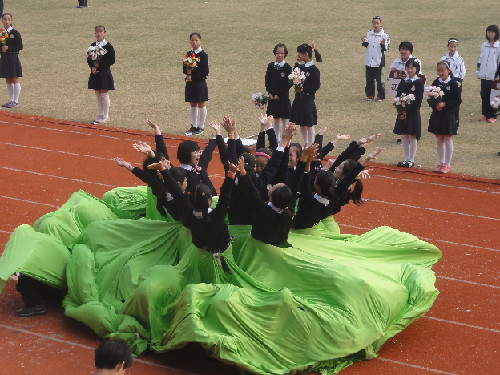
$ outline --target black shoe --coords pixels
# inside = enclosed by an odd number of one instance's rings
[[[42,315],[46,314],[48,310],[45,304],[40,304],[42,305],[37,305],[30,307],[24,307],[17,310],[16,310],[15,314],[20,317],[28,317],[36,315]]]
[[[191,132],[193,136],[194,135],[198,135],[203,133],[204,131],[205,130],[199,127],[197,127]]]
[[[401,139],[397,139],[396,142],[396,143],[400,143],[403,141]]]
[[[410,168],[412,168],[414,166],[414,162],[409,161],[405,162],[407,163],[405,167]]]
[[[185,132],[185,135],[191,135],[193,134],[193,130],[194,132],[197,128],[192,125],[191,125],[190,129]]]
[[[409,162],[406,161],[401,161],[403,162],[398,162],[397,165],[397,167],[407,167],[407,163]]]

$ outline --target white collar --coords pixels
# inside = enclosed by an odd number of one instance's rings
[[[407,76],[406,81],[410,81],[413,82],[417,80],[418,79],[419,79],[418,75],[416,73],[415,76],[412,78],[408,77]]]
[[[454,55],[452,56],[449,55],[449,53],[446,55],[448,59],[449,58],[455,59],[459,57],[458,51],[455,51]]]
[[[10,27],[5,30],[8,32],[9,32],[14,29],[13,28],[12,26],[8,26]]]
[[[275,206],[272,202],[268,202],[268,206],[270,206],[274,211],[278,213],[282,213],[283,211],[283,209],[281,209]]]
[[[282,68],[286,62],[283,60],[282,62],[278,63],[279,62],[274,62],[274,66],[278,66]]]
[[[203,217],[203,213],[200,211],[193,210],[193,215],[198,219],[202,219]],[[212,213],[211,212],[213,209],[212,208],[208,208],[208,213]]]
[[[195,50],[192,51],[196,54],[200,53],[203,49],[201,47],[201,46]]]
[[[324,198],[320,196],[316,193],[314,196],[314,197],[317,201],[325,206],[327,206],[331,203],[330,202],[327,198]]]
[[[444,82],[440,77],[438,78],[439,82],[443,83],[447,83],[451,81],[451,77],[449,75],[448,77]]]
[[[97,42],[96,40],[96,46],[105,46],[108,42],[105,40],[101,41],[103,42]]]
[[[381,30],[379,32],[375,32],[374,29],[371,29],[372,34],[377,35],[382,35],[384,33],[384,29],[382,27]]]
[[[187,164],[182,164],[182,162],[179,166],[179,167],[184,169],[187,170],[191,171],[193,167],[191,165]]]
[[[309,67],[315,64],[314,63],[313,61],[310,61],[304,64],[305,67]]]

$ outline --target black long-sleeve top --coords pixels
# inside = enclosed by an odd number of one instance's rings
[[[196,57],[199,58],[197,65],[194,69],[191,69],[191,81],[199,81],[204,80],[208,77],[209,71],[208,58],[208,54],[203,50],[198,53],[195,53]],[[183,63],[183,73],[186,74],[188,69]],[[191,50],[186,53],[190,56],[195,51]]]
[[[432,82],[432,86],[440,87],[444,93],[443,100],[446,104],[442,111],[446,111],[449,110],[461,104],[462,100],[461,99],[461,94],[456,81],[452,79],[446,83],[441,82],[439,79],[436,79]],[[436,110],[434,105],[429,104],[429,106]]]
[[[164,181],[164,185],[166,189],[165,194],[170,196],[165,196],[164,206],[173,219],[179,221],[183,219],[184,214],[186,207],[185,201],[187,198],[178,182],[176,181],[168,170],[161,171]]]
[[[230,203],[230,194],[234,184],[234,179],[226,177],[222,186],[216,208],[209,212],[210,222],[204,218],[200,218],[194,215],[193,208],[188,199],[188,205],[184,217],[184,225],[191,230],[192,236],[192,243],[196,246],[213,253],[224,251],[228,246],[230,239],[228,228],[225,219]]]
[[[266,147],[265,143],[265,139],[266,135],[266,133],[269,141],[269,149],[274,150],[278,147],[278,143],[276,135],[274,128],[269,128],[265,131],[259,132],[256,145],[256,149],[262,148]]]
[[[418,111],[420,108],[423,100],[424,84],[421,79],[417,79],[413,81],[409,81],[406,79],[402,79],[398,85],[397,90],[397,95],[395,95],[399,97],[403,94],[415,94],[415,101],[411,107],[406,111],[407,113],[412,112]]]
[[[320,79],[320,72],[318,68],[313,64],[307,67],[304,65],[296,63],[294,67],[299,67],[301,71],[303,71],[306,76],[305,81],[304,79],[302,94],[309,95],[314,97],[316,92],[318,91],[321,86]]]
[[[98,62],[99,66],[99,70],[111,69],[110,68],[115,62],[115,51],[111,43],[107,42],[105,46],[101,46],[108,52],[102,56]],[[87,62],[90,68],[94,67],[94,63],[97,61],[92,60],[90,56],[87,57]],[[97,42],[93,42],[90,46],[95,46]]]
[[[284,63],[283,68],[273,62],[268,64],[265,76],[265,87],[268,93],[273,95],[277,95],[281,98],[285,98],[289,97],[289,89],[294,85],[289,82],[288,76],[292,71],[292,67],[288,63]]]
[[[17,53],[24,48],[23,47],[23,46],[21,34],[16,29],[12,29],[8,32],[10,37],[6,39],[6,44],[4,45],[8,46],[8,50],[4,53],[1,54],[8,54]]]

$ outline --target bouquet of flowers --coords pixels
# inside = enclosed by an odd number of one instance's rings
[[[424,97],[426,97],[429,104],[434,107],[435,106],[439,103],[443,102],[444,98],[444,93],[440,87],[433,86],[429,86],[424,88]]]
[[[393,105],[396,107],[398,115],[402,115],[404,110],[405,111],[410,108],[411,108],[415,101],[415,97],[414,94],[403,94],[399,97],[395,97],[393,100]]]
[[[268,102],[269,98],[270,97],[266,94],[261,93],[263,92],[257,92],[259,93],[252,94],[251,98],[252,100],[252,102],[255,108],[260,109],[264,109]]]
[[[1,45],[6,45],[7,43],[8,37],[9,39],[9,34],[5,28],[0,28],[0,41]]]
[[[99,62],[102,58],[107,52],[107,50],[101,46],[100,45],[96,45],[94,46],[90,46],[87,50],[87,55],[90,56],[93,61]]]
[[[192,69],[196,68],[197,67],[197,63],[199,60],[194,52],[190,53],[186,53],[183,57],[182,62],[183,60],[183,65],[186,67],[188,74],[191,74]]]
[[[297,67],[293,69],[292,73],[288,75],[289,82],[293,84],[295,89],[295,93],[300,92],[300,91],[303,87],[303,84],[306,78],[305,74],[301,71],[299,67]]]
[[[500,97],[498,96],[496,96],[490,104],[496,111],[496,115],[499,115],[500,113]]]

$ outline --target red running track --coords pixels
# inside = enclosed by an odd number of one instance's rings
[[[376,359],[355,364],[340,373],[346,375],[367,374],[497,374],[500,333],[498,314],[500,284],[498,280],[500,243],[496,235],[500,227],[500,181],[453,175],[437,175],[421,170],[399,170],[388,165],[374,164],[363,196],[370,199],[363,207],[347,206],[336,218],[343,232],[359,234],[384,224],[413,234],[438,246],[443,251],[443,259],[434,267],[440,294],[432,309],[423,317],[385,344]],[[116,166],[112,160],[116,155],[139,165],[143,160],[130,146],[135,141],[153,142],[149,132],[93,126],[33,116],[0,112],[0,243],[2,250],[12,231],[22,223],[32,224],[38,217],[59,207],[75,190],[82,189],[98,197],[115,186],[135,186],[138,182],[130,172]],[[53,306],[47,315],[31,318],[17,318],[12,312],[23,304],[10,283],[0,297],[0,326],[2,359],[0,374],[34,375],[69,373],[76,375],[93,373],[93,350],[101,341],[90,329],[64,316],[61,307]],[[150,354],[136,361],[130,373],[143,375],[212,374],[225,375],[238,374],[238,370],[207,357],[201,348],[193,347],[160,355]],[[215,183],[220,186],[222,170],[215,158],[210,173]],[[167,136],[167,146],[175,146],[182,137]],[[172,147],[171,158],[176,155]]]

